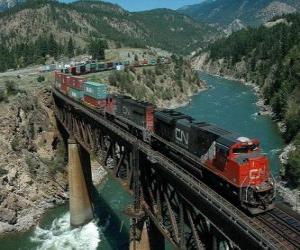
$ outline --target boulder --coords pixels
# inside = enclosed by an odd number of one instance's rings
[[[10,209],[4,208],[0,208],[0,221],[5,222],[12,225],[15,224],[16,224],[17,220],[17,215],[15,211]]]

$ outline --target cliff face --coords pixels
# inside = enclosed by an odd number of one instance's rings
[[[66,183],[64,163],[64,149],[55,129],[51,109],[51,96],[49,90],[41,90],[35,96],[26,91],[9,98],[9,103],[2,102],[0,110],[0,149],[1,153],[0,158],[0,234],[12,231],[23,231],[28,229],[36,223],[47,208],[51,207],[56,204],[60,204],[67,198],[66,193]]]

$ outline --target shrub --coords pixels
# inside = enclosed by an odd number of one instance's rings
[[[17,84],[13,81],[6,81],[5,83],[7,94],[8,95],[13,95],[18,93],[18,89]]]
[[[19,151],[20,149],[20,145],[19,138],[15,136],[11,142],[11,147],[13,151]]]
[[[1,88],[0,89],[0,102],[5,101],[7,97],[6,96],[5,89]]]
[[[40,75],[41,76],[38,76],[37,80],[38,82],[42,82],[45,81],[45,77]]]
[[[286,172],[285,174],[288,179],[289,179],[290,183],[293,187],[300,187],[300,157],[299,153],[300,150],[296,151],[290,154],[289,157],[288,163],[286,168]]]

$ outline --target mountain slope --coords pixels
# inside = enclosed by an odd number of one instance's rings
[[[15,6],[24,2],[26,0],[0,0],[0,12],[3,11],[4,11]]]
[[[214,1],[206,1],[202,3],[194,5],[186,6],[185,8],[177,10],[181,13],[191,16],[197,20],[209,23],[216,24],[223,26],[227,26],[233,22],[237,19],[242,21],[244,25],[257,25],[267,21],[276,16],[284,14],[293,13],[300,10],[300,0],[250,0],[216,0]]]
[[[1,42],[10,45],[16,44],[20,41],[32,41],[38,38],[38,36],[53,33],[55,39],[62,43],[69,39],[69,37],[73,37],[76,46],[84,48],[91,38],[95,37],[102,38],[128,46],[147,46],[159,47],[173,52],[182,53],[189,53],[199,47],[206,45],[208,41],[214,38],[218,32],[213,28],[205,24],[200,24],[192,19],[174,11],[165,9],[149,11],[138,13],[131,13],[126,11],[117,5],[96,1],[84,1],[68,4],[64,4],[53,1],[40,1],[29,1],[23,5],[13,8],[8,12],[0,13],[0,36]]]
[[[285,125],[285,129],[283,129],[283,134],[287,142],[293,142],[295,146],[295,151],[290,154],[286,170],[286,176],[290,178],[291,183],[300,187],[300,91],[300,14],[291,14],[273,20],[258,28],[250,28],[242,30],[233,34],[227,38],[222,39],[209,46],[206,52],[195,58],[196,68],[216,74],[233,76],[233,77],[257,84],[260,87],[265,103],[271,106],[275,114],[275,118],[279,121],[283,121]]]

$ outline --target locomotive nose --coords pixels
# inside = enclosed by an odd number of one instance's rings
[[[268,161],[266,157],[264,156],[261,157],[252,159],[249,160],[249,177],[251,184],[255,185],[259,185],[267,179],[268,179],[268,170],[269,172],[268,165]]]

